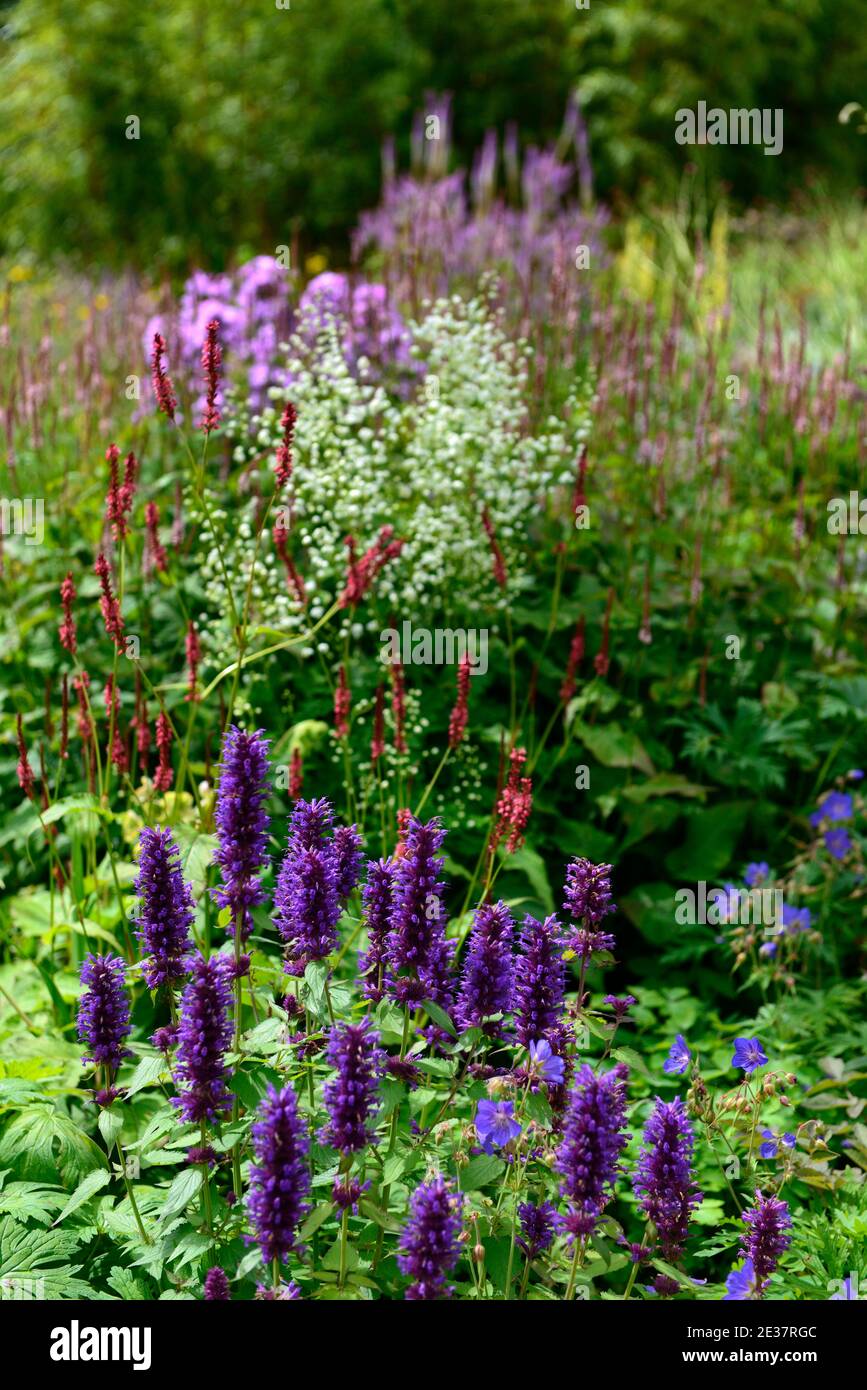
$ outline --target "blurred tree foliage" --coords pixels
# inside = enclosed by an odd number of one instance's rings
[[[867,178],[867,143],[836,121],[839,107],[862,96],[867,47],[866,0],[779,0],[771,7],[744,0],[593,0],[585,11],[568,0],[286,0],[287,9],[270,0],[212,6],[196,0],[77,0],[0,0],[0,249],[19,257],[77,256],[110,264],[133,262],[149,272],[223,263],[238,248],[266,252],[301,232],[308,247],[339,246],[360,209],[377,201],[382,138],[391,131],[405,160],[411,119],[428,90],[453,92],[457,155],[466,159],[488,126],[516,120],[526,141],[540,142],[556,136],[571,83],[576,81],[587,111],[600,190],[666,189],[688,157],[706,164],[710,175],[730,180],[738,197],[781,196],[813,166],[839,190]],[[684,149],[674,144],[674,110],[702,99],[716,105],[783,106],[786,149],[776,160],[751,147]],[[130,116],[138,117],[138,139],[128,138]]]

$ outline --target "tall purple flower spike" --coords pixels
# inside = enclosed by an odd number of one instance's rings
[[[129,1003],[125,987],[125,964],[121,957],[108,954],[99,957],[91,954],[86,957],[81,970],[81,981],[85,988],[79,1003],[77,1022],[78,1035],[90,1051],[83,1059],[85,1064],[108,1068],[109,1078],[118,1068],[124,1058],[133,1054],[123,1045],[131,1029]]]
[[[584,1064],[577,1072],[569,1097],[563,1129],[563,1138],[557,1153],[555,1167],[562,1177],[561,1192],[570,1202],[570,1212],[563,1224],[573,1237],[591,1234],[604,1207],[613,1194],[614,1183],[620,1168],[620,1156],[630,1137],[623,1132],[627,1100],[626,1085],[628,1070],[622,1063],[597,1076],[589,1064]]]
[[[554,915],[541,922],[527,914],[521,933],[520,951],[515,968],[513,1006],[515,1018],[515,1031],[520,1042],[527,1048],[531,1042],[546,1040],[557,1050],[562,1021],[565,986],[565,967],[563,962],[559,923]]]
[[[507,905],[503,901],[484,905],[475,912],[457,1004],[456,1016],[461,1028],[480,1026],[485,1017],[499,1013],[507,1014],[511,1011],[514,985],[513,949],[514,924]],[[502,1026],[488,1025],[488,1030],[501,1031]]]
[[[142,962],[142,973],[148,988],[154,990],[172,983],[186,974],[186,958],[193,946],[190,931],[194,918],[192,890],[184,880],[179,860],[180,852],[169,829],[145,827],[141,832],[139,871],[134,887],[140,901],[137,938],[146,954]]]
[[[437,817],[425,823],[413,817],[409,822],[404,844],[404,852],[395,867],[393,897],[387,948],[389,970],[388,991],[398,1004],[409,1005],[431,998],[446,1007],[450,1002],[451,990],[450,974],[452,947],[445,935],[444,885],[440,878],[443,860],[438,853],[446,834]]]
[[[224,1058],[232,1037],[231,1010],[232,1001],[228,964],[224,957],[215,955],[206,960],[200,954],[190,962],[191,978],[181,997],[176,1076],[182,1092],[174,1102],[186,1122],[198,1123],[218,1120],[231,1106],[231,1098],[225,1085],[227,1073]]]
[[[683,1102],[678,1098],[667,1104],[658,1096],[643,1133],[644,1144],[633,1178],[633,1187],[641,1210],[655,1225],[664,1258],[671,1264],[679,1258],[685,1245],[691,1212],[702,1202],[702,1194],[697,1188],[692,1167],[694,1133]]]
[[[390,925],[394,879],[394,862],[384,858],[377,861],[368,861],[366,885],[362,894],[365,924],[368,935],[368,950],[359,957],[359,974],[364,977],[363,992],[366,998],[373,1002],[378,1002],[383,998],[387,943],[387,937]]]
[[[284,1259],[297,1245],[297,1230],[309,1207],[310,1178],[306,1161],[309,1145],[303,1120],[299,1114],[295,1092],[290,1085],[279,1091],[270,1085],[266,1097],[252,1130],[255,1164],[251,1169],[251,1186],[247,1204],[256,1239],[265,1263]]]
[[[215,890],[215,898],[220,908],[229,908],[233,916],[228,933],[233,934],[240,916],[242,940],[246,938],[252,926],[251,909],[266,900],[260,876],[268,861],[267,853],[269,818],[264,808],[270,793],[268,777],[268,742],[262,729],[250,734],[233,725],[224,736],[215,814],[218,843],[214,861],[221,870],[222,887]]]
[[[365,1018],[359,1024],[340,1023],[331,1028],[326,1057],[337,1074],[325,1083],[324,1100],[330,1119],[321,1136],[322,1140],[345,1155],[361,1150],[375,1140],[373,1124],[377,1107],[379,1086],[378,1071],[380,1059],[379,1034],[373,1029],[371,1019]]]
[[[457,1239],[461,1228],[462,1198],[452,1190],[444,1178],[438,1174],[432,1180],[417,1187],[411,1198],[409,1219],[402,1232],[397,1260],[400,1271],[412,1281],[405,1293],[406,1300],[432,1300],[450,1296],[452,1290],[446,1285],[446,1278],[457,1262],[461,1249]]]

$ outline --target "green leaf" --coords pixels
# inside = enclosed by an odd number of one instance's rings
[[[111,1152],[123,1126],[123,1117],[121,1113],[112,1109],[103,1109],[100,1113],[98,1123],[99,1130],[105,1141],[107,1150]]]
[[[203,1174],[199,1165],[186,1168],[175,1176],[169,1188],[161,1212],[161,1220],[164,1224],[171,1217],[183,1211],[198,1194],[202,1186]]]
[[[107,1167],[106,1155],[68,1117],[46,1106],[39,1105],[22,1110],[8,1125],[0,1142],[0,1168],[9,1167],[17,1177],[27,1181],[56,1182],[59,1174],[63,1186],[68,1190],[73,1191],[86,1175],[95,1169]]]
[[[105,1169],[95,1169],[84,1178],[69,1199],[54,1223],[54,1225],[59,1225],[75,1210],[108,1184],[111,1174]]]
[[[429,1000],[424,1000],[422,1006],[432,1021],[456,1039],[457,1035],[457,1031],[449,1015],[437,1004],[433,1001]]]
[[[143,1057],[139,1062],[126,1088],[126,1095],[128,1099],[144,1088],[157,1083],[163,1075],[169,1074],[167,1065],[163,1054],[156,1054]]]
[[[497,1179],[502,1177],[505,1166],[504,1162],[494,1155],[481,1154],[471,1160],[469,1164],[460,1170],[459,1177],[460,1190],[467,1192],[481,1189]]]

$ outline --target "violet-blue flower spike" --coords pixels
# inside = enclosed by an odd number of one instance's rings
[[[432,1300],[450,1296],[453,1291],[446,1283],[446,1277],[456,1264],[461,1252],[458,1236],[460,1232],[463,1200],[439,1173],[432,1180],[417,1187],[410,1200],[410,1215],[401,1235],[397,1263],[402,1273],[412,1280],[403,1297],[408,1300]]]
[[[335,831],[332,842],[335,861],[335,874],[337,893],[342,906],[345,902],[358,883],[361,863],[361,838],[355,826],[339,826]]]
[[[413,817],[409,822],[404,843],[404,851],[395,868],[393,898],[387,947],[389,968],[388,991],[399,1004],[415,1004],[432,995],[431,986],[444,986],[448,962],[445,946],[445,910],[443,902],[444,886],[440,878],[443,860],[438,853],[445,835],[438,818],[424,823]]]
[[[85,1065],[108,1068],[109,1078],[118,1068],[124,1058],[132,1055],[123,1043],[131,1030],[129,1003],[125,987],[125,963],[121,957],[108,954],[101,956],[90,954],[85,958],[81,971],[81,981],[85,988],[79,1002],[77,1021],[78,1036],[88,1049],[88,1054],[82,1059]]]
[[[282,1261],[297,1245],[297,1230],[309,1207],[310,1177],[306,1160],[309,1146],[305,1125],[299,1114],[294,1090],[288,1085],[280,1091],[269,1085],[267,1094],[252,1130],[255,1163],[251,1169],[251,1185],[247,1205],[256,1240],[260,1247],[264,1263],[269,1264],[275,1259]]]
[[[764,1293],[781,1256],[791,1243],[791,1237],[787,1233],[792,1224],[792,1219],[786,1202],[774,1196],[764,1196],[757,1190],[754,1205],[742,1215],[749,1229],[741,1238],[745,1254],[752,1263],[759,1292]]]
[[[513,920],[506,904],[501,901],[494,904],[487,904],[476,910],[465,961],[456,1011],[457,1020],[461,1028],[480,1026],[486,1017],[499,1013],[506,1014],[511,1011],[513,992]],[[502,1031],[497,1025],[488,1024],[485,1031],[494,1032]]]
[[[373,1126],[378,1103],[379,1084],[378,1073],[380,1062],[379,1035],[373,1028],[369,1017],[356,1024],[339,1022],[331,1029],[326,1058],[337,1073],[324,1084],[324,1099],[330,1122],[322,1132],[321,1140],[346,1155],[362,1149],[375,1140]]]
[[[274,897],[275,912],[273,919],[286,945],[286,974],[302,977],[308,964],[326,958],[337,946],[340,905],[336,888],[334,858],[329,846],[324,849],[301,848],[287,852],[279,872]]]
[[[691,1212],[702,1202],[702,1194],[696,1186],[692,1165],[694,1146],[694,1132],[682,1101],[678,1098],[667,1104],[658,1096],[643,1133],[644,1144],[633,1178],[633,1187],[640,1208],[648,1219],[654,1223],[665,1260],[675,1263],[684,1249]]]
[[[204,1301],[230,1301],[231,1297],[229,1283],[224,1270],[219,1266],[213,1266],[207,1272],[204,1283]]]
[[[620,1155],[630,1137],[623,1132],[627,1100],[626,1085],[628,1070],[622,1063],[597,1076],[590,1065],[585,1063],[577,1072],[569,1097],[563,1127],[563,1138],[556,1155],[555,1168],[562,1175],[561,1192],[569,1201],[571,1209],[563,1224],[572,1238],[590,1235],[595,1228],[599,1215],[613,1194],[614,1183],[620,1168]]]
[[[174,1101],[186,1123],[213,1122],[231,1108],[231,1097],[226,1088],[226,1069],[224,1057],[232,1038],[231,1008],[232,998],[227,961],[219,955],[213,955],[206,961],[200,954],[190,961],[191,977],[181,998],[176,1075],[182,1093]]]
[[[233,935],[235,923],[241,918],[243,940],[248,935],[252,925],[251,909],[266,900],[260,877],[268,861],[267,853],[269,818],[264,808],[270,793],[268,777],[268,741],[261,730],[249,734],[233,725],[224,736],[215,814],[218,844],[214,861],[221,870],[222,886],[214,891],[219,908],[230,908],[232,916],[228,934]]]
[[[562,1219],[551,1202],[544,1201],[538,1204],[528,1202],[519,1205],[518,1212],[520,1231],[516,1242],[528,1260],[533,1260],[550,1247],[562,1223]]]
[[[139,869],[134,888],[140,900],[137,937],[145,954],[142,963],[142,975],[149,989],[154,990],[172,983],[186,974],[186,957],[193,947],[190,930],[195,917],[191,887],[184,880],[179,860],[180,852],[169,829],[146,827],[141,831]]]
[[[520,950],[515,969],[513,1005],[515,1020],[515,1030],[519,1041],[526,1047],[544,1039],[556,1045],[562,1021],[565,986],[565,970],[560,939],[560,925],[553,915],[541,923],[528,914],[524,920],[521,935]]]
[[[315,798],[310,801],[299,799],[295,804],[290,818],[287,847],[290,853],[305,849],[323,850],[332,845],[333,835],[334,813],[331,803],[325,798]]]
[[[360,975],[364,976],[363,991],[365,997],[373,1002],[379,1002],[384,995],[384,982],[386,961],[387,937],[390,926],[394,873],[394,862],[384,858],[368,863],[366,883],[362,894],[365,926],[368,934],[368,949],[359,958],[358,966]]]
[[[615,910],[612,898],[610,878],[612,866],[608,864],[596,865],[584,858],[574,858],[567,867],[564,894],[564,914],[573,924],[582,921],[586,927],[596,928],[604,917]]]

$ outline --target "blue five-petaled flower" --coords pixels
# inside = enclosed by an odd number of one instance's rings
[[[544,1040],[529,1042],[530,1068],[533,1075],[551,1085],[559,1086],[563,1083],[565,1072],[565,1063],[563,1059],[555,1054],[549,1042]]]
[[[481,1100],[478,1105],[474,1123],[482,1147],[486,1153],[492,1154],[495,1147],[503,1147],[521,1134],[521,1126],[514,1118],[514,1103],[510,1101],[495,1102],[488,1100]]]
[[[677,1034],[666,1060],[663,1064],[663,1070],[666,1074],[675,1075],[682,1075],[687,1069],[691,1055],[687,1044],[682,1035]]]
[[[748,1076],[759,1067],[767,1063],[768,1059],[758,1038],[739,1038],[735,1038],[735,1049],[731,1064],[734,1068],[741,1068]]]

